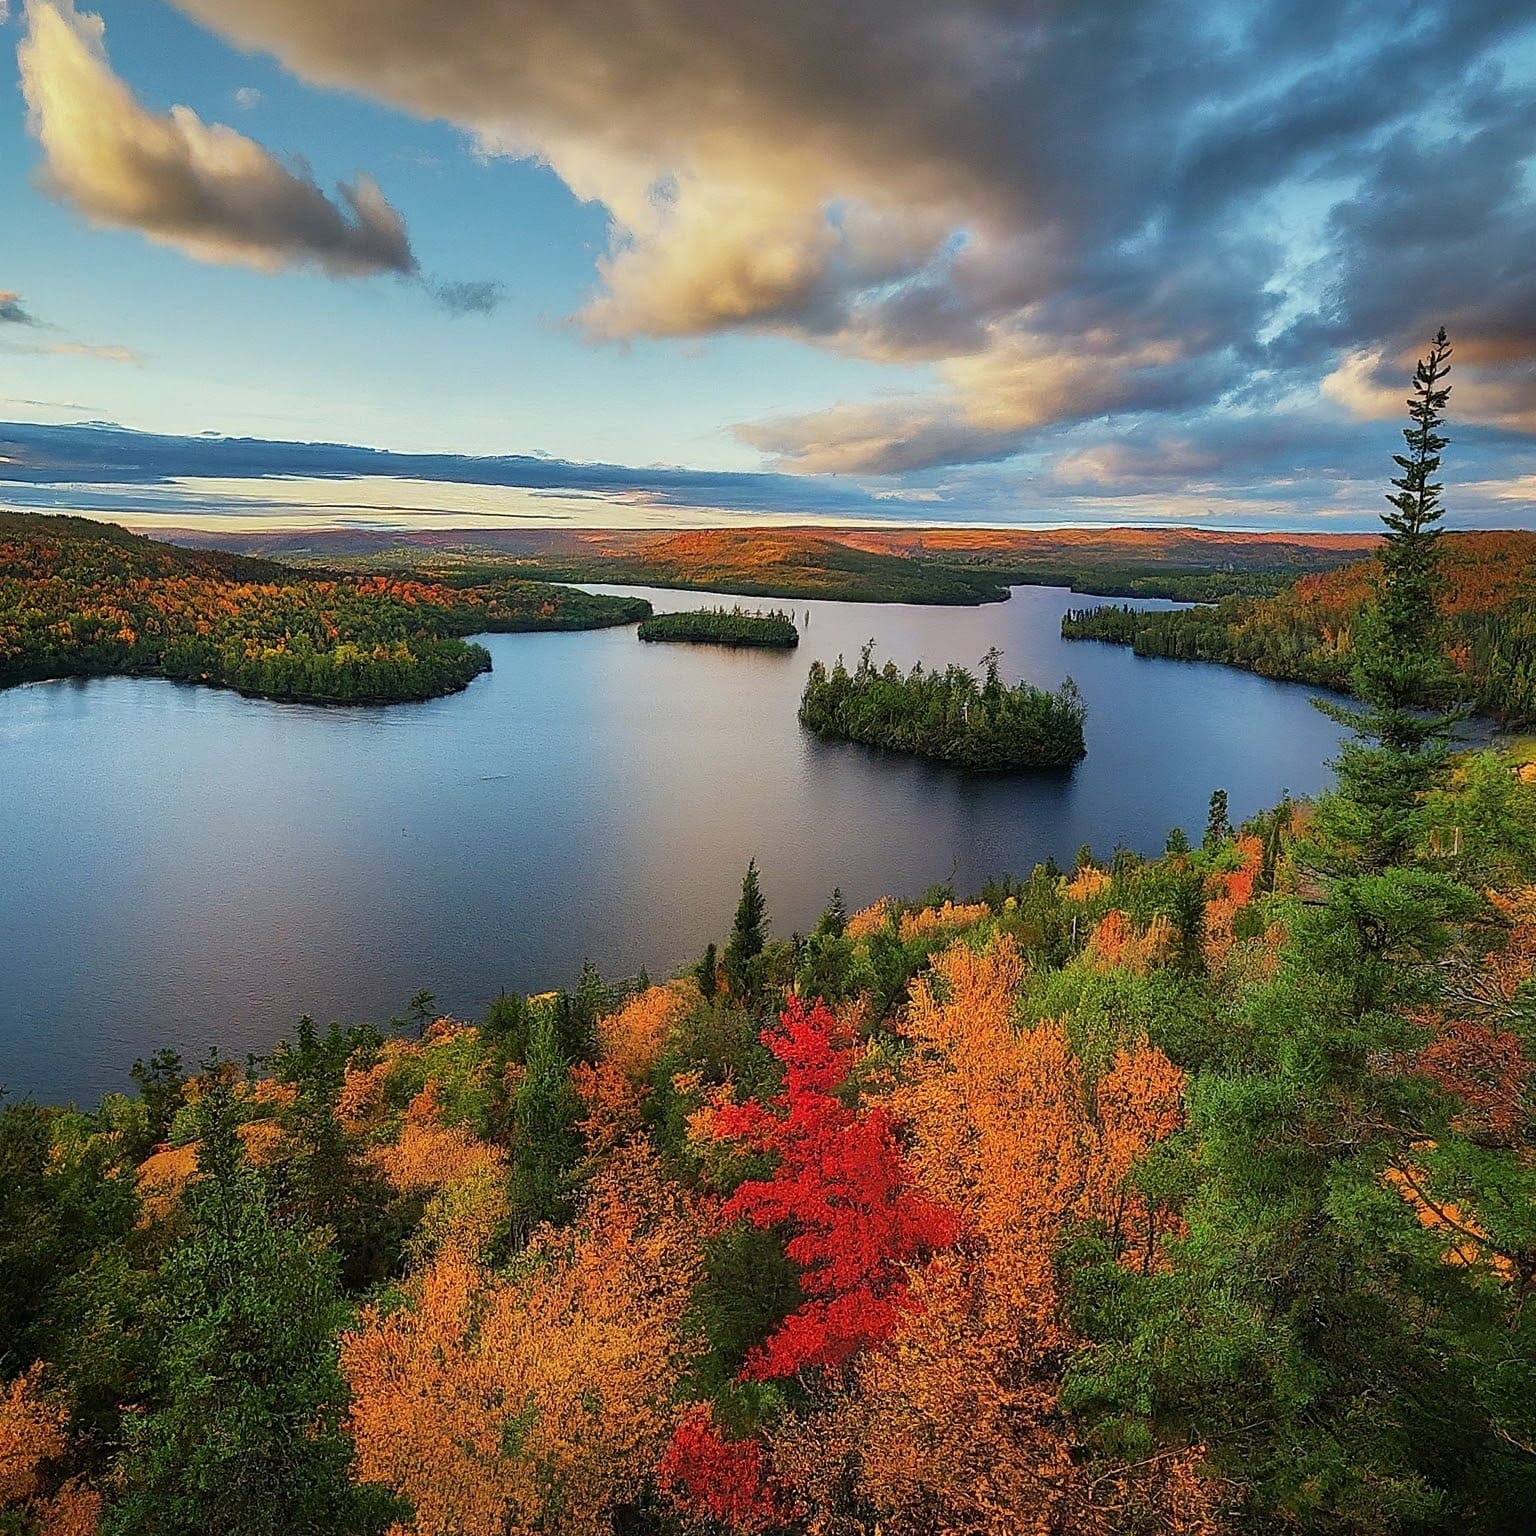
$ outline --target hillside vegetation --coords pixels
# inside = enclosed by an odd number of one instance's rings
[[[774,937],[756,863],[748,865],[727,940],[674,979],[607,985],[589,968],[570,992],[498,997],[478,1023],[439,1018],[421,993],[407,1023],[322,1032],[310,1021],[247,1072],[212,1057],[190,1076],[169,1052],[134,1068],[138,1091],[85,1111],[23,1103],[0,1107],[0,1530],[11,1536],[1370,1536],[1524,1536],[1536,1490],[1536,773],[1500,753],[1454,754],[1437,599],[1445,332],[1420,364],[1375,599],[1357,626],[1336,789],[1313,804],[1284,803],[1234,829],[1219,789],[1198,842],[1174,828],[1160,857],[1080,855],[958,901],[948,888],[850,913],[837,890],[809,936]]]
[[[1212,607],[1170,612],[1149,612],[1109,606],[1066,614],[1063,636],[1133,645],[1137,654],[1216,662],[1248,668],[1267,676],[1347,691],[1358,622],[1373,598],[1381,569],[1375,559],[1299,579],[1271,598],[1230,598]],[[1520,727],[1536,724],[1536,534],[1520,532],[1446,533],[1441,556],[1445,653],[1455,668],[1457,689],[1479,711]]]
[[[109,674],[145,675],[222,686],[274,698],[339,703],[423,699],[460,689],[491,664],[487,651],[461,638],[476,632],[585,628],[634,622],[651,612],[642,600],[600,597],[550,585],[504,580],[464,588],[383,575],[328,576],[222,552],[188,550],[137,536],[113,525],[77,518],[0,513],[0,686],[47,678]]]

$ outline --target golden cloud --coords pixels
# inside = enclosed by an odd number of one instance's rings
[[[186,106],[159,115],[146,109],[109,66],[101,17],[76,11],[73,0],[26,0],[27,31],[17,51],[30,131],[44,149],[46,186],[97,224],[133,229],[203,260],[272,270],[308,264],[337,277],[383,272],[413,274],[417,268],[403,221],[372,180],[363,174],[339,187],[335,202],[310,178],[286,167],[261,146],[227,126],[206,124]]]

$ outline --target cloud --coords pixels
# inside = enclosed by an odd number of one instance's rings
[[[563,521],[571,525],[716,526],[734,521],[809,524],[885,521],[1016,526],[1193,522],[1226,527],[1306,527],[1320,519],[1338,530],[1374,528],[1399,438],[1397,421],[1359,424],[1313,397],[1264,415],[1209,411],[1117,429],[1098,421],[1044,429],[1041,450],[1014,462],[949,471],[938,485],[917,476],[899,488],[871,489],[844,479],[571,462],[534,455],[403,454],[338,444],[141,433],[102,422],[61,425],[0,422],[0,494],[13,505],[184,522],[268,514],[305,527],[341,520],[396,526],[482,526]],[[1507,433],[1469,427],[1457,434],[1454,476],[1447,476],[1448,520],[1455,526],[1536,526],[1536,476]]]
[[[0,351],[12,355],[81,357],[142,367],[143,357],[131,349],[120,345],[93,345],[71,340],[48,343],[36,343],[0,342]]]
[[[36,319],[22,304],[20,293],[0,290],[0,324],[15,324],[33,327],[40,326],[42,322]]]
[[[486,280],[460,280],[429,283],[428,288],[435,302],[450,315],[457,318],[472,315],[490,315],[500,306],[505,294],[504,285],[498,281]]]
[[[10,459],[6,479],[43,485],[164,484],[174,481],[331,480],[340,485],[360,481],[432,482],[457,486],[522,488],[535,493],[589,494],[610,499],[632,498],[653,507],[707,507],[735,512],[857,516],[879,511],[882,503],[859,487],[800,476],[572,462],[538,455],[470,456],[447,453],[406,454],[343,444],[147,433],[93,424],[54,426],[0,422],[0,453]]]
[[[581,322],[595,338],[696,337],[734,329],[790,335],[855,357],[933,368],[934,388],[748,426],[741,434],[795,468],[890,474],[1027,452],[1053,429],[1111,411],[1126,421],[1311,389],[1356,350],[1396,357],[1443,319],[1472,346],[1509,355],[1483,365],[1507,382],[1536,359],[1530,316],[1532,183],[1522,168],[1531,142],[1530,9],[1507,0],[1422,0],[1407,24],[1390,9],[1326,0],[944,0],[779,0],[767,7],[694,0],[391,0],[173,0],[240,48],[270,53],[302,78],[460,125],[483,151],[537,159],[610,214],[611,237]],[[1522,405],[1466,390],[1506,421],[1524,421]]]
[[[30,130],[44,150],[47,189],[98,224],[129,228],[200,259],[268,270],[313,264],[335,278],[385,272],[412,275],[417,268],[404,223],[366,174],[340,186],[333,202],[308,175],[284,166],[263,148],[225,125],[207,125],[185,106],[160,115],[147,110],[109,67],[101,17],[76,11],[72,0],[26,0],[27,32],[17,52]]]
[[[0,351],[15,355],[44,356],[81,356],[142,366],[142,358],[130,349],[116,345],[90,345],[74,340],[61,340],[56,342],[16,341],[0,341]],[[15,324],[30,328],[56,332],[60,328],[36,318],[22,303],[20,293],[0,291],[0,324]]]
[[[236,106],[243,111],[249,111],[260,105],[263,99],[263,94],[259,88],[248,86],[243,86],[236,89],[233,94],[233,99]]]

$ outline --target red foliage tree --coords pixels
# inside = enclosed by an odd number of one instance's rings
[[[761,1228],[783,1224],[791,1233],[785,1252],[801,1268],[801,1286],[807,1298],[747,1360],[742,1375],[759,1381],[789,1376],[807,1367],[840,1366],[860,1349],[889,1337],[909,1300],[907,1265],[956,1241],[959,1221],[949,1208],[915,1187],[897,1141],[895,1119],[881,1106],[857,1112],[838,1098],[858,1055],[848,1031],[819,999],[811,1009],[792,997],[776,1028],[763,1031],[763,1042],[785,1068],[783,1087],[770,1104],[723,1105],[713,1116],[714,1135],[777,1157],[772,1177],[745,1181],[722,1206],[722,1220],[744,1219]]]
[[[658,1486],[676,1506],[691,1517],[717,1522],[738,1533],[762,1532],[782,1523],[788,1514],[769,1477],[761,1443],[755,1439],[733,1440],[721,1434],[709,1404],[698,1404],[677,1427],[657,1470]]]
[[[1525,1123],[1527,1091],[1534,1065],[1527,1059],[1521,1037],[1512,1031],[1466,1021],[1444,1022],[1434,1038],[1417,1052],[1415,1071],[1466,1102],[1466,1113],[1460,1118],[1464,1129],[1485,1134],[1502,1141],[1512,1141]]]

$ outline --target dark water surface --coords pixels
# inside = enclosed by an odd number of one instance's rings
[[[1174,823],[1199,837],[1212,787],[1228,788],[1234,817],[1324,785],[1339,729],[1308,705],[1309,691],[1219,667],[1134,658],[1128,649],[1059,640],[1061,612],[1089,601],[1061,590],[1020,587],[1008,603],[969,609],[798,602],[802,647],[791,654],[638,643],[632,630],[486,637],[496,667],[462,694],[424,704],[344,710],[278,704],[158,681],[110,679],[35,685],[0,693],[0,1083],[43,1099],[88,1101],[127,1084],[127,1066],[164,1043],[195,1056],[211,1043],[234,1055],[267,1050],[304,1010],[323,1020],[385,1019],[425,986],[445,1010],[476,1017],[499,988],[537,990],[572,982],[585,956],[610,975],[674,969],[727,930],[747,858],[757,857],[778,934],[807,927],[839,883],[852,907],[952,878],[963,895],[999,871],[1024,872],[1047,855],[1069,862],[1082,842],[1156,852]],[[808,737],[794,716],[809,661],[855,654],[869,636],[899,662],[975,664],[991,644],[1004,650],[1003,672],[1053,687],[1070,671],[1088,701],[1088,757],[1070,776],[988,779]],[[644,591],[660,610],[721,602],[708,594]]]

